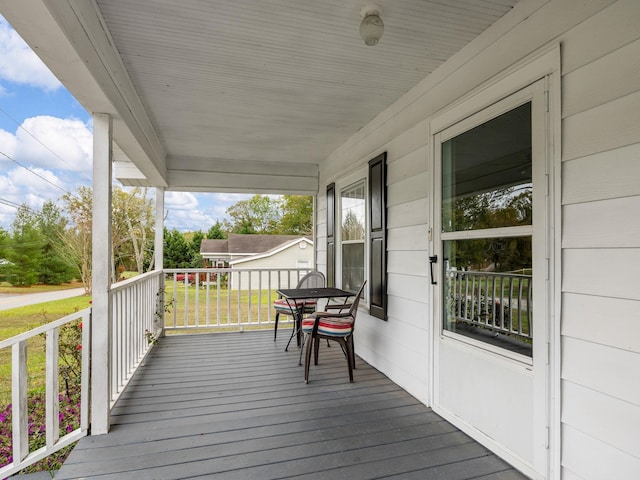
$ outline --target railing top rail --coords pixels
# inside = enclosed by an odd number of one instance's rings
[[[164,273],[160,270],[154,270],[130,278],[125,280],[114,283],[111,285],[110,290],[113,291],[124,289],[134,284],[141,283],[145,281],[150,278],[161,275]]]
[[[530,279],[533,277],[530,275],[520,274],[508,272],[489,272],[479,271],[463,270],[459,270],[449,269],[447,273],[453,273],[467,275],[484,276],[507,277],[522,278],[526,279]]]
[[[290,268],[288,267],[278,268],[227,268],[209,267],[211,268],[173,268],[169,269],[167,268],[163,269],[163,273],[199,273],[224,272],[222,273],[231,272],[248,272],[252,271],[271,272],[282,272],[286,271],[295,272],[308,272],[313,270],[307,267],[299,268]]]
[[[0,341],[0,349],[8,347],[23,341],[64,325],[81,317],[86,318],[91,314],[91,307],[82,310],[74,313],[36,328],[9,338],[5,340]]]

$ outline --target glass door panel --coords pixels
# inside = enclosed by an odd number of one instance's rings
[[[441,213],[441,235],[443,259],[443,329],[532,357],[532,235],[533,215],[532,136],[531,102],[527,102],[441,143],[442,176]]]

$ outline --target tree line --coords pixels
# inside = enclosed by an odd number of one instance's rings
[[[6,281],[16,286],[29,286],[39,283],[55,285],[77,280],[82,282],[88,294],[91,290],[91,249],[93,197],[91,187],[80,187],[76,193],[67,193],[60,200],[61,207],[51,201],[46,201],[40,211],[34,211],[24,203],[18,209],[10,230],[0,229],[0,281]],[[201,268],[200,243],[205,238],[214,239],[226,238],[228,233],[258,234],[312,234],[312,197],[288,196],[277,198],[256,194],[251,199],[239,201],[227,209],[228,220],[215,222],[206,233],[199,231],[184,234],[176,229],[164,229],[164,267],[169,268]],[[115,186],[112,198],[112,244],[111,273],[113,282],[117,281],[123,271],[145,272],[154,267],[155,210],[147,189],[139,187],[127,190]]]
[[[503,227],[510,227],[533,224],[532,188],[528,185],[524,187],[509,187],[462,197],[454,200],[451,205],[443,208],[443,225],[451,231],[488,230]],[[531,237],[527,235],[516,237],[482,238],[458,240],[450,243],[455,244],[455,252],[448,252],[454,265],[468,270],[492,270],[498,272],[530,271],[532,263]]]
[[[201,268],[203,264],[200,248],[203,239],[225,239],[229,233],[242,234],[250,234],[311,235],[312,231],[313,199],[309,196],[286,195],[278,198],[274,198],[264,195],[255,195],[249,199],[239,201],[229,207],[226,211],[228,218],[222,222],[218,221],[205,233],[199,230],[188,234],[183,234],[176,229],[169,230],[165,228],[164,233],[164,258],[163,263],[165,268]]]

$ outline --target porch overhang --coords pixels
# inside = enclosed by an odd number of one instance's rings
[[[378,46],[368,47],[357,33],[365,1],[349,0],[338,3],[282,1],[268,4],[255,0],[170,1],[82,0],[0,0],[0,11],[88,112],[112,115],[116,177],[125,185],[159,186],[168,190],[308,194],[318,193],[318,167],[346,141],[511,9],[519,0],[459,0],[443,3],[410,0],[405,2],[379,1],[386,30]]]

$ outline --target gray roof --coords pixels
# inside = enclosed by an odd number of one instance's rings
[[[216,253],[223,254],[228,254],[228,240],[224,239],[202,239],[201,245],[200,254],[212,254]]]
[[[306,238],[311,239],[307,236],[293,235],[264,235],[242,234],[229,234],[227,239],[223,240],[217,239],[204,239],[201,244],[201,248],[200,253],[209,255],[216,254],[246,254],[253,255],[267,252],[284,244],[297,239]]]

